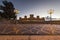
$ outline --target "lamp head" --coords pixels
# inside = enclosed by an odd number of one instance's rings
[[[51,8],[48,12],[50,13],[48,14],[51,14],[55,11],[52,9]]]
[[[16,9],[13,11],[17,14],[21,11],[18,10]]]

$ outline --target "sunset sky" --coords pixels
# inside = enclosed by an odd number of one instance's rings
[[[15,8],[19,10],[20,12],[18,15],[18,17],[24,17],[24,15],[27,15],[29,17],[30,14],[34,14],[35,18],[38,14],[40,17],[44,17],[49,16],[48,11],[49,9],[53,9],[54,11],[54,13],[52,15],[53,18],[60,18],[60,0],[7,0],[10,1],[14,4]],[[2,0],[0,0],[0,4],[2,4]]]

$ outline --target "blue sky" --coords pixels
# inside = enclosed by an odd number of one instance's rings
[[[17,9],[21,12],[18,14],[18,17],[24,17],[24,15],[27,15],[29,17],[30,14],[34,14],[35,18],[38,14],[40,17],[44,17],[49,16],[48,11],[50,9],[54,9],[54,13],[52,15],[53,18],[60,18],[60,0],[7,0],[13,2],[14,5],[16,9]],[[2,1],[4,0],[0,0],[0,4],[2,4]]]

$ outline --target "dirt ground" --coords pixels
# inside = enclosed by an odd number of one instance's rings
[[[0,40],[60,40],[60,35],[0,35]]]

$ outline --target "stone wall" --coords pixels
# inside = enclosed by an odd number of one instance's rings
[[[52,24],[0,24],[0,34],[12,34],[13,36],[13,34],[26,35],[39,35],[37,34],[42,35],[50,34],[48,35],[53,34],[60,34],[60,25]]]

